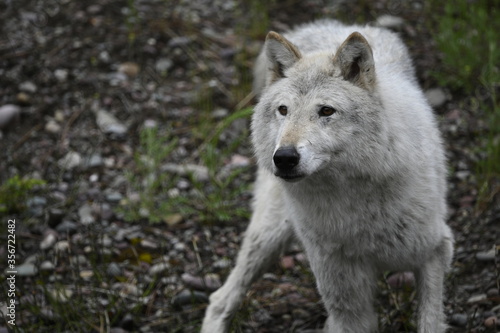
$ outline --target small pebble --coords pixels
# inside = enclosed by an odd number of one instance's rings
[[[386,28],[395,29],[401,28],[404,24],[404,20],[401,18],[396,16],[390,15],[381,15],[381,16],[377,18],[376,22],[378,26]]]
[[[484,320],[484,326],[490,328],[495,328],[497,326],[498,322],[498,318],[496,316],[492,316],[487,318]]]
[[[450,324],[454,326],[461,327],[466,327],[466,326],[468,322],[468,317],[466,314],[456,313],[457,314],[453,314],[450,318]]]
[[[174,214],[173,214],[166,216],[164,220],[168,226],[173,226],[180,223],[183,219],[183,217],[181,214],[177,213],[176,213]]]
[[[440,88],[432,88],[434,89],[430,89],[425,92],[425,96],[432,107],[439,107],[443,105],[446,102],[447,98],[445,92]]]
[[[84,204],[79,208],[78,213],[80,219],[80,223],[84,225],[88,225],[93,223],[96,221],[95,220],[92,213],[92,209],[88,204]]]
[[[495,297],[499,295],[499,290],[496,288],[492,288],[487,291],[487,297]]]
[[[42,250],[46,250],[50,248],[56,243],[57,239],[57,234],[54,230],[50,229],[46,231],[43,239],[40,244],[40,249]]]
[[[29,81],[25,81],[19,85],[19,90],[23,91],[24,92],[30,93],[34,93],[37,91],[37,87],[33,82]]]
[[[72,235],[73,234],[76,232],[78,227],[76,223],[73,222],[68,220],[64,220],[64,221],[56,226],[55,229],[58,233],[63,234],[68,234]]]
[[[69,289],[56,289],[49,291],[53,298],[54,299],[58,302],[62,303],[66,303],[73,295],[73,291],[72,290],[68,288]]]
[[[37,274],[38,270],[34,264],[32,263],[24,263],[21,265],[16,267],[15,270],[17,271],[17,275],[19,276],[28,277],[34,276]]]
[[[196,303],[207,303],[208,301],[208,296],[203,292],[197,291],[193,291],[186,289],[185,289],[175,296],[172,300],[172,304],[175,308],[179,308],[185,305],[190,305]]]
[[[117,264],[113,262],[109,264],[106,271],[108,275],[113,277],[117,277],[122,275],[122,271],[121,267]]]
[[[393,289],[407,288],[411,288],[414,287],[415,283],[415,278],[413,272],[402,272],[400,273],[396,273],[391,275],[387,278],[387,282],[389,286]]]
[[[130,77],[134,77],[137,76],[140,70],[140,68],[138,64],[133,62],[127,62],[120,64],[118,70],[119,72],[124,74]]]
[[[66,82],[68,77],[68,70],[64,69],[57,69],[54,71],[54,75],[56,79],[60,82]]]
[[[150,267],[149,271],[149,275],[157,275],[162,273],[168,269],[170,268],[170,264],[166,262],[161,262]]]
[[[80,154],[76,152],[70,151],[62,158],[58,161],[58,165],[63,169],[66,170],[70,170],[79,167],[82,163],[82,158]]]
[[[116,203],[123,199],[123,197],[119,192],[113,191],[111,191],[106,194],[106,200],[113,203]]]
[[[55,266],[51,261],[45,260],[47,261],[43,261],[40,265],[40,270],[45,271],[53,271],[55,267]]]
[[[30,96],[26,93],[25,92],[21,92],[17,94],[16,97],[17,102],[22,105],[26,105],[30,104],[31,100]]]
[[[227,259],[228,258],[225,258],[218,260],[214,262],[212,266],[215,268],[220,269],[225,269],[231,267],[232,263],[231,260]]]
[[[203,290],[214,291],[221,287],[221,283],[219,275],[215,274],[207,274],[204,278],[200,277],[194,276],[188,273],[184,273],[181,277],[182,281],[189,287],[199,290]]]
[[[92,154],[88,160],[87,165],[90,168],[96,168],[100,167],[104,164],[103,159],[100,154],[95,153],[97,154]]]
[[[78,255],[70,257],[70,263],[75,266],[84,266],[88,264],[88,260],[85,256],[80,254],[81,255]]]
[[[492,250],[480,252],[476,253],[476,259],[479,261],[487,262],[488,261],[494,261],[496,256],[496,254],[495,249],[490,249]]]
[[[295,264],[293,256],[283,256],[281,259],[281,267],[284,269],[290,269],[294,268]]]
[[[481,302],[487,299],[487,295],[485,294],[477,294],[479,295],[474,295],[470,297],[467,301],[468,304]]]
[[[57,252],[67,252],[69,249],[69,242],[65,240],[64,240],[57,242],[54,246],[54,250]]]
[[[15,120],[19,119],[20,113],[20,107],[16,105],[8,104],[7,104],[0,107],[0,129],[6,128],[8,126]]]
[[[90,279],[94,274],[95,273],[91,270],[81,270],[79,274],[81,278],[82,278],[86,280]]]

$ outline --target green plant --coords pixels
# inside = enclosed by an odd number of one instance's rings
[[[139,23],[139,15],[138,11],[136,7],[135,0],[127,0],[127,11],[125,23],[126,23],[127,31],[127,36],[129,44],[129,47],[133,45],[135,41]]]
[[[473,1],[462,0],[443,4],[436,2],[432,5],[434,9],[443,8],[443,14],[436,18],[437,28],[435,39],[442,56],[443,67],[432,73],[441,85],[469,93],[473,92],[479,84],[485,83],[488,87],[491,83],[498,82],[498,62],[500,54],[500,50],[497,45],[499,37],[498,31],[500,16],[500,11],[497,7],[490,5],[488,0],[479,0]]]
[[[127,170],[125,174],[130,186],[130,191],[138,195],[138,199],[125,202],[118,210],[123,214],[126,221],[134,221],[144,218],[148,218],[151,223],[160,222],[170,213],[173,207],[171,206],[180,204],[179,199],[167,197],[165,189],[172,187],[175,183],[176,178],[167,173],[161,171],[161,166],[177,145],[177,139],[165,134],[159,132],[157,127],[142,129],[140,133],[139,146],[134,156],[135,168],[132,170]]]
[[[215,123],[207,118],[201,117],[199,124],[193,124],[196,137],[205,137],[198,150],[201,162],[208,170],[209,180],[201,180],[191,173],[187,174],[195,190],[187,194],[169,195],[168,190],[175,188],[179,176],[161,170],[163,165],[177,145],[177,140],[161,132],[156,128],[146,128],[141,131],[139,146],[134,156],[135,168],[125,173],[130,185],[130,191],[137,194],[137,200],[127,200],[118,209],[127,221],[134,221],[146,218],[153,223],[158,223],[175,214],[179,214],[183,216],[196,214],[201,222],[208,223],[229,221],[235,218],[245,218],[249,216],[248,209],[239,201],[240,195],[248,189],[248,184],[235,185],[234,181],[246,168],[239,168],[230,170],[221,178],[219,172],[222,168],[225,160],[247,139],[248,134],[245,130],[234,140],[228,146],[220,147],[219,140],[221,133],[225,130],[236,120],[249,117],[252,111],[251,107],[236,112],[226,118]]]
[[[46,182],[40,179],[26,178],[20,178],[19,175],[15,175],[7,180],[5,183],[0,186],[0,213],[10,214],[22,212],[26,205],[26,201],[31,193],[36,187],[43,186]]]
[[[197,203],[199,207],[204,207],[200,212],[200,217],[205,222],[210,222],[219,221],[226,222],[236,218],[249,218],[249,212],[245,205],[241,204],[238,200],[242,193],[248,190],[248,183],[234,186],[235,179],[245,171],[245,168],[238,168],[231,170],[222,177],[217,172],[222,169],[224,159],[232,154],[248,137],[247,131],[244,131],[226,147],[220,147],[219,138],[223,131],[229,127],[236,120],[250,117],[253,108],[249,107],[235,112],[218,123],[204,142],[200,151],[200,157],[203,163],[209,169],[209,190],[204,192],[202,196],[198,197]],[[199,192],[203,192],[203,184],[191,176],[194,185]]]
[[[445,3],[442,15],[435,19],[437,30],[435,37],[438,47],[441,52],[443,68],[432,73],[440,85],[446,86],[459,93],[464,93],[470,96],[469,100],[474,112],[484,115],[489,128],[483,138],[485,157],[477,161],[476,170],[480,188],[480,198],[479,202],[483,202],[485,198],[498,191],[492,188],[492,179],[500,179],[500,108],[498,96],[498,89],[500,81],[500,49],[498,45],[500,25],[500,9],[487,0],[479,0],[473,1],[462,0],[451,3]],[[433,9],[441,8],[443,4],[433,1]]]

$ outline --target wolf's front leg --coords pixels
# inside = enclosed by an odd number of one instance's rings
[[[441,244],[436,250],[431,258],[418,270],[416,275],[418,283],[419,306],[418,313],[418,333],[442,333],[446,331],[446,327],[443,306],[443,291],[444,275],[450,264],[452,258],[453,246],[452,237],[444,238]]]
[[[260,178],[261,183],[257,185],[255,197],[254,213],[245,235],[241,249],[238,255],[236,265],[223,286],[210,296],[210,303],[206,311],[201,330],[202,333],[219,333],[228,332],[231,320],[237,310],[252,282],[256,280],[271,263],[276,260],[291,238],[293,233],[290,223],[286,221],[282,203],[280,189],[273,186],[273,182],[263,182]]]
[[[309,260],[317,280],[318,289],[321,295],[326,309],[328,313],[328,318],[324,330],[325,333],[372,333],[377,332],[378,323],[376,313],[373,307],[374,294],[376,285],[376,274],[374,268],[367,262],[361,262],[357,259],[334,255],[326,255],[327,253],[320,250],[319,252],[308,254]]]

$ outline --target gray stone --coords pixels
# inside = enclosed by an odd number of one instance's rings
[[[425,92],[425,96],[432,107],[439,107],[443,105],[447,100],[447,98],[445,92],[440,88],[432,88],[434,89],[430,89]]]
[[[224,269],[230,267],[232,264],[231,260],[227,259],[228,258],[224,258],[219,260],[218,260],[213,263],[213,267],[219,269]]]
[[[391,275],[387,278],[387,282],[389,286],[393,289],[410,288],[414,287],[415,283],[415,278],[413,272],[399,272]]]
[[[212,113],[212,117],[215,119],[222,119],[228,116],[229,112],[227,109],[223,108],[221,108],[214,110]]]
[[[123,195],[118,192],[114,191],[108,191],[110,192],[106,193],[106,200],[110,202],[114,202],[114,203],[118,202],[123,199]]]
[[[7,127],[8,126],[14,121],[18,119],[19,119],[20,113],[20,107],[16,105],[8,104],[7,104],[0,107],[0,130]]]
[[[19,90],[23,91],[24,92],[30,93],[34,93],[37,91],[37,87],[33,82],[29,81],[25,81],[19,85]]]
[[[181,277],[182,281],[189,287],[199,290],[203,290],[214,291],[221,287],[221,281],[219,275],[215,274],[207,274],[204,278],[200,277],[194,276],[188,273],[184,273]]]
[[[55,231],[51,230],[47,232],[46,231],[44,237],[40,244],[40,249],[42,250],[46,250],[50,248],[56,243],[57,239],[57,235]]]
[[[106,111],[101,109],[96,112],[96,122],[101,131],[107,134],[110,134],[120,136],[124,135],[127,131],[127,127],[118,120],[115,116],[110,113]]]
[[[172,300],[172,304],[176,309],[185,305],[189,305],[199,303],[207,303],[208,301],[208,297],[205,292],[193,291],[185,289],[175,296]]]
[[[54,71],[54,75],[56,79],[60,82],[66,82],[68,77],[68,70],[66,69],[57,69]]]
[[[391,29],[399,29],[404,25],[404,21],[405,20],[400,17],[395,16],[391,15],[381,15],[381,16],[377,18],[376,23],[378,26]]]
[[[165,262],[161,262],[150,267],[149,272],[150,275],[157,275],[164,272],[165,271],[171,267],[169,263]]]
[[[63,252],[67,252],[69,249],[69,242],[66,240],[60,240],[62,241],[58,241],[54,246],[54,250],[61,253]]]
[[[449,321],[451,325],[459,327],[464,327],[466,326],[468,321],[468,317],[466,314],[456,313],[451,316]]]
[[[477,303],[484,301],[487,299],[487,295],[485,294],[477,294],[479,295],[474,295],[470,297],[467,301],[468,304]]]
[[[476,259],[479,261],[494,261],[496,256],[496,252],[494,248],[488,251],[480,252],[476,253]]]
[[[55,269],[55,265],[50,261],[46,260],[47,261],[43,261],[40,265],[40,270],[45,271],[53,271]]]
[[[122,271],[121,267],[117,264],[113,262],[109,264],[106,270],[106,271],[109,276],[115,277],[120,276],[122,275]]]
[[[470,176],[471,172],[467,170],[463,170],[461,171],[457,171],[455,174],[456,177],[461,180],[465,180]]]
[[[80,223],[86,225],[87,225],[91,224],[95,222],[95,220],[92,214],[92,208],[87,204],[85,204],[79,208],[78,213],[80,219]]]
[[[209,180],[209,172],[207,167],[202,165],[190,164],[181,165],[177,164],[168,163],[161,166],[161,170],[165,172],[169,172],[177,174],[181,176],[186,176],[192,174],[195,179],[200,182]]]
[[[21,265],[16,267],[17,275],[20,276],[27,277],[34,276],[38,273],[38,269],[36,267],[34,263],[31,263],[27,262],[29,263],[24,263]]]
[[[156,71],[162,74],[167,72],[171,67],[172,69],[173,64],[172,60],[167,58],[161,58],[155,63],[155,67]]]
[[[82,158],[80,154],[76,152],[72,151],[70,151],[62,158],[58,161],[58,165],[63,169],[66,170],[70,170],[81,166],[82,162]]]
[[[118,290],[121,294],[136,296],[140,296],[141,292],[139,288],[135,285],[131,283],[116,283],[112,285],[112,289]]]
[[[45,128],[45,130],[49,133],[53,134],[57,134],[60,133],[62,128],[61,127],[55,120],[51,119],[46,123]]]
[[[80,254],[81,255],[78,255],[70,257],[70,263],[75,266],[84,266],[88,264],[89,263],[88,260],[85,256]]]
[[[73,222],[68,220],[64,220],[63,222],[55,227],[55,229],[58,233],[63,234],[70,234],[70,235],[74,234],[77,230],[78,226],[77,224]]]
[[[37,196],[35,196],[27,200],[27,203],[28,207],[34,207],[38,206],[42,207],[46,206],[47,202],[47,199],[43,197]]]
[[[103,164],[103,159],[101,155],[97,153],[96,154],[92,154],[88,159],[87,163],[87,167],[92,168],[101,167]]]

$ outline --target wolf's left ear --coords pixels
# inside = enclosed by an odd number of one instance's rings
[[[300,52],[295,45],[290,42],[284,37],[273,31],[272,31],[267,34],[265,44],[265,51],[269,62],[272,66],[273,75],[270,81],[273,81],[279,78],[285,77],[284,72],[287,68],[291,67],[295,62],[301,58]]]
[[[349,81],[358,86],[371,91],[374,88],[376,79],[373,55],[372,50],[366,39],[359,32],[354,32],[347,38],[339,48],[334,58],[334,62],[340,67],[341,74],[345,80]]]

